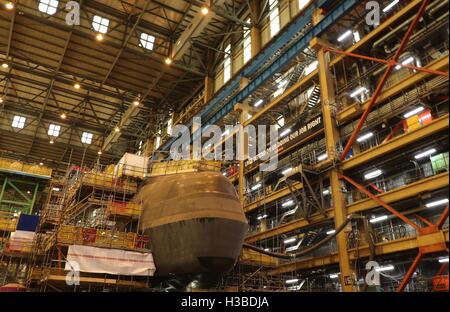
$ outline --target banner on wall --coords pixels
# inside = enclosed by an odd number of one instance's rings
[[[75,245],[71,245],[68,250],[67,261],[65,266],[65,270],[72,271],[74,266],[71,264],[76,263],[77,270],[81,272],[94,273],[99,273],[119,275],[142,276],[153,276],[156,269],[153,258],[151,253],[144,253],[113,249],[109,249],[86,246]]]

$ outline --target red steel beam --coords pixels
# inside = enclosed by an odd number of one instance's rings
[[[447,206],[444,210],[436,224],[437,228],[440,229],[441,229],[447,218],[449,214],[449,205],[447,205]]]
[[[392,72],[394,66],[398,61],[402,53],[414,30],[422,16],[430,0],[423,0],[422,4],[414,20],[410,25],[406,33],[403,38],[397,51],[392,60],[389,61],[387,68],[378,85],[368,105],[360,119],[358,123],[342,153],[340,159],[344,161],[353,145],[361,129],[378,98],[382,91],[387,80]]]
[[[393,214],[414,228],[419,231],[420,227],[404,215],[396,210],[376,196],[374,195],[370,192],[363,186],[358,183],[352,179],[344,175],[340,174],[340,178],[345,180],[347,181],[369,197],[381,206],[385,208]]]
[[[409,282],[414,273],[418,266],[423,256],[424,255],[420,252],[419,252],[416,257],[409,269],[408,271],[405,275],[401,283],[397,289],[396,292],[403,292],[405,288]]]
[[[432,74],[437,75],[444,76],[448,77],[450,73],[441,71],[429,69],[423,67],[419,67],[407,64],[405,65],[399,62],[390,61],[377,58],[345,51],[340,50],[328,47],[325,50],[333,53],[348,56],[367,60],[382,63],[388,65],[392,64],[396,66],[399,65],[399,66],[415,70]]]

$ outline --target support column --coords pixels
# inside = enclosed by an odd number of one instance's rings
[[[213,69],[214,57],[214,53],[212,50],[208,50],[207,57],[205,83],[204,81],[205,86],[204,93],[204,103],[206,103],[211,99],[214,94],[214,84]]]
[[[255,57],[261,50],[262,41],[261,36],[261,29],[259,26],[259,19],[261,11],[261,1],[259,0],[251,0],[250,5],[251,18],[252,26],[250,36],[251,34],[251,43],[252,57]]]
[[[244,147],[244,159],[239,161],[238,191],[239,199],[243,208],[245,199],[245,161],[248,157],[248,135],[245,134],[243,130],[238,134],[240,137],[240,139]],[[243,126],[248,119],[250,107],[245,103],[240,103],[235,106],[235,111],[239,111],[239,123]],[[246,78],[242,78],[240,82],[240,89],[242,90],[250,81]]]
[[[328,157],[330,161],[337,160],[339,155],[336,151],[336,147],[339,140],[339,134],[335,119],[333,114],[336,108],[335,101],[335,92],[329,67],[327,56],[323,48],[323,45],[318,38],[314,38],[311,43],[311,47],[316,49],[319,65],[319,76],[321,89],[322,109]],[[354,275],[351,269],[349,257],[347,249],[347,237],[345,229],[336,236],[337,243],[340,269],[340,280],[342,288],[345,292],[349,292],[353,291],[354,279]],[[344,197],[341,191],[341,182],[339,178],[339,172],[337,168],[331,168],[330,175],[331,194],[334,206],[335,224],[336,228],[340,227],[347,220],[347,211]]]

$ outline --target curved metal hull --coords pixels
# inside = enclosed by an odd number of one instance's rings
[[[248,225],[234,189],[230,182],[218,172],[200,172],[198,173],[187,173],[151,178],[138,194],[143,203],[144,210],[142,215],[140,228],[146,232],[150,237],[152,251],[157,270],[156,274],[162,276],[185,274],[214,273],[223,273],[232,268],[239,256],[244,238]]]

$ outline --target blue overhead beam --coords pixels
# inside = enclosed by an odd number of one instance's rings
[[[282,30],[282,32],[271,44],[258,54],[254,60],[234,77],[229,83],[216,94],[199,114],[202,119],[202,124],[215,124],[234,109],[235,104],[242,102],[274,75],[278,73],[298,55],[309,46],[309,42],[315,37],[322,35],[327,29],[341,18],[345,16],[360,0],[346,0],[342,1],[330,12],[326,16],[321,22],[314,26],[303,36],[297,38],[295,42],[292,42],[292,38],[311,21],[314,11],[318,8],[325,8],[333,2],[329,0],[318,0],[308,7],[304,13],[299,15],[286,29]],[[244,88],[233,96],[233,92],[238,89],[242,78],[252,76],[278,51],[287,44],[291,44],[285,51],[256,77]],[[172,138],[161,147],[161,150],[168,150],[176,138]],[[218,111],[214,112],[222,102],[229,98],[225,103]]]

